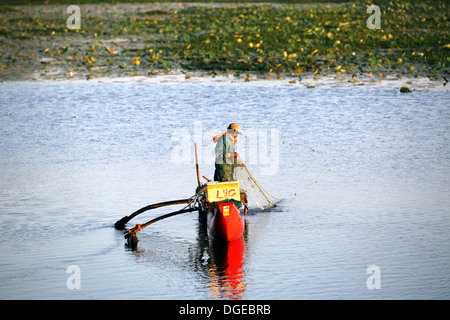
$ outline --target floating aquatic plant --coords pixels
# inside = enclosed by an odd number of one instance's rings
[[[283,72],[298,75],[303,72],[322,73],[353,74],[358,72],[432,74],[436,72],[448,72],[450,65],[450,44],[447,13],[448,5],[445,0],[422,1],[416,0],[401,1],[378,0],[381,11],[381,29],[368,29],[366,8],[372,3],[368,1],[315,6],[273,5],[242,6],[236,4],[213,6],[164,7],[167,9],[125,10],[118,12],[97,12],[98,8],[81,8],[89,13],[83,17],[81,29],[68,29],[60,15],[42,13],[38,7],[30,7],[25,10],[20,7],[0,7],[0,37],[2,44],[0,51],[0,71],[4,74],[20,65],[23,71],[36,68],[36,61],[44,57],[55,59],[52,64],[57,63],[68,70],[76,70],[75,74],[99,75],[123,72],[127,70],[144,70],[151,75],[156,70],[167,70],[178,69],[215,71],[276,73]]]

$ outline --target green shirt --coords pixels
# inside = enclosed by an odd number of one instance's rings
[[[234,142],[232,138],[226,134],[224,134],[217,140],[215,150],[215,166],[216,168],[214,176],[214,181],[225,181],[230,180],[234,180],[234,168],[241,165],[238,160],[234,158],[235,148]],[[228,157],[227,155],[232,155]]]

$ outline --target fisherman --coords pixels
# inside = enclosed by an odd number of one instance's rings
[[[228,127],[226,132],[221,134],[217,135],[213,138],[213,142],[216,143],[215,152],[215,166],[214,181],[224,182],[225,181],[235,180],[234,177],[234,168],[239,166],[243,166],[239,159],[239,156],[237,152],[235,152],[235,146],[237,142],[237,136],[242,134],[240,127],[237,123],[231,123]]]
[[[228,127],[226,132],[215,136],[212,141],[216,143],[215,152],[215,166],[214,181],[222,182],[235,180],[234,173],[234,168],[237,167],[246,166],[239,160],[239,154],[235,150],[235,146],[237,142],[237,136],[242,134],[240,126],[236,123],[231,123]],[[248,201],[245,192],[241,189],[241,202],[244,206],[244,214],[246,214],[248,210]]]

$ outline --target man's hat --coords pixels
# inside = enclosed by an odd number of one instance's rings
[[[235,130],[237,133],[242,135],[241,129],[239,125],[236,123],[231,123],[228,127],[227,129],[229,130],[232,129],[230,130]]]

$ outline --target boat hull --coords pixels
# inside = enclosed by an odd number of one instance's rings
[[[207,211],[207,223],[208,235],[211,239],[219,241],[233,241],[239,239],[243,235],[244,227],[244,221],[241,215],[239,210],[233,202],[225,203],[218,203]]]

